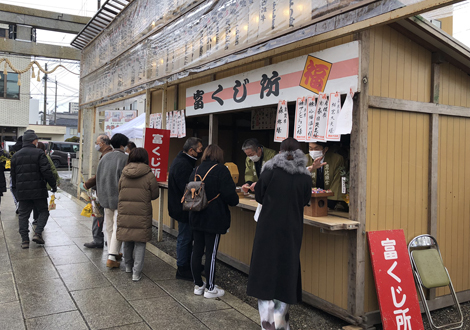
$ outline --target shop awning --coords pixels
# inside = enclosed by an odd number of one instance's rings
[[[84,48],[100,34],[115,18],[118,15],[133,1],[131,0],[107,0],[89,22],[75,38],[71,43],[72,46],[81,50]]]

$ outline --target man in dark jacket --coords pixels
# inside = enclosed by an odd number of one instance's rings
[[[93,241],[85,244],[83,245],[88,248],[103,248],[104,242],[103,226],[104,222],[104,216],[100,217],[93,217],[92,229]],[[105,134],[100,134],[97,138],[95,142],[95,149],[102,154],[99,159],[100,161],[105,154],[113,151],[113,148],[110,144],[110,138]],[[84,183],[84,187],[86,190],[91,189],[96,189],[96,174]],[[101,214],[104,214],[104,210],[100,205]]]
[[[177,254],[177,265],[178,267],[175,278],[192,281],[193,279],[191,271],[190,263],[192,248],[192,231],[189,222],[189,212],[183,211],[181,201],[187,183],[196,163],[197,159],[201,157],[203,148],[202,140],[195,137],[188,138],[183,146],[183,150],[179,153],[172,163],[170,167],[168,179],[168,208],[170,217],[178,221]]]
[[[23,148],[14,154],[11,161],[11,172],[12,186],[16,193],[19,203],[19,232],[22,238],[22,248],[29,248],[29,217],[34,206],[39,211],[38,223],[32,240],[38,244],[44,244],[42,233],[49,217],[48,205],[47,203],[48,193],[46,185],[48,183],[51,187],[52,193],[57,191],[56,181],[53,174],[48,160],[45,154],[42,150],[37,148],[38,138],[33,130],[27,130],[23,136]]]

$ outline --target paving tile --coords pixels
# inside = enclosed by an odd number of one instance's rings
[[[50,247],[46,246],[46,251],[54,264],[57,266],[61,265],[81,263],[88,263],[89,261],[85,254],[83,254],[81,250],[71,241],[73,245],[61,246]]]
[[[71,245],[75,245],[75,244],[62,230],[58,231],[51,232],[46,228],[45,232],[43,233],[43,237],[45,241],[44,247],[48,247],[61,246]]]
[[[194,316],[204,323],[209,329],[214,330],[230,329],[245,330],[259,330],[260,326],[256,323],[252,321],[237,311],[232,309],[227,310],[213,311],[212,312],[196,313]]]
[[[41,258],[12,260],[13,271],[15,276],[15,278],[18,283],[35,282],[52,279],[59,278],[59,276],[52,263],[48,257],[43,257]]]
[[[142,318],[137,314],[118,292],[114,287],[107,287],[105,288],[98,288],[79,291],[75,291],[71,293],[84,317],[91,329],[99,329],[115,327],[130,324],[142,322]]]
[[[32,282],[28,282],[18,283],[18,289],[22,304],[24,315],[26,319],[69,311],[76,310],[76,307],[67,290],[60,279],[49,279],[45,280],[40,280]]]
[[[176,270],[171,266],[154,255],[148,251],[146,253],[144,263],[143,273],[147,276],[154,281],[173,279],[175,279]]]
[[[171,294],[178,302],[184,306],[193,313],[202,312],[212,311],[231,308],[226,303],[219,299],[207,299],[202,296],[194,295],[194,285],[192,282],[180,280],[168,280],[166,281],[161,281],[157,282],[163,289]]]
[[[56,266],[59,273],[67,287],[71,291],[82,290],[110,286],[111,284],[106,278],[91,262],[81,263]]]
[[[152,329],[143,322],[139,323],[121,326],[109,328],[105,329],[107,330],[150,330]]]
[[[169,296],[164,296],[164,297],[149,299],[132,301],[130,302],[135,309],[144,319],[148,323],[152,329],[164,330],[185,330],[189,329],[193,330],[208,329],[207,327],[173,299]]]
[[[15,301],[18,301],[18,297],[16,293],[15,283],[14,280],[13,275],[10,271],[10,273],[6,273],[0,274],[0,304],[3,303]]]
[[[61,226],[62,230],[71,238],[76,237],[89,237],[91,234],[91,230],[86,227],[78,223],[74,223],[76,224],[62,225]]]
[[[27,319],[26,322],[28,330],[61,330],[65,329],[70,330],[87,330],[88,328],[85,322],[82,317],[78,311],[71,311],[62,313]]]
[[[55,210],[51,210],[50,213],[50,217],[51,217],[56,220],[59,220],[69,218],[75,218],[74,214],[67,209],[57,209]],[[60,203],[58,202],[57,202],[58,204]]]
[[[1,329],[12,330],[24,330],[25,328],[22,314],[20,304],[19,302],[12,302],[8,303],[0,304],[0,325]]]
[[[127,301],[142,299],[146,299],[151,298],[160,297],[166,294],[162,289],[147,277],[144,275],[140,281],[136,282],[132,281],[132,273],[125,273],[124,269],[119,272],[108,272],[104,274],[111,282],[123,296]]]

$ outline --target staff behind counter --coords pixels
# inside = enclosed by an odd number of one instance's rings
[[[341,179],[345,174],[345,165],[344,158],[339,154],[329,150],[328,144],[323,142],[316,142],[314,143],[309,143],[309,154],[307,155],[307,168],[312,174],[312,186],[314,187],[332,191],[335,195],[328,197],[328,208],[333,209],[339,201],[343,205],[342,183]],[[311,166],[315,163],[321,163],[322,167],[316,166]]]
[[[273,158],[277,153],[276,151],[265,147],[260,144],[258,140],[254,138],[250,138],[245,141],[242,146],[242,149],[245,153],[247,157],[245,163],[245,184],[241,188],[245,193],[250,190],[254,192],[255,186],[257,181],[261,174],[261,170],[263,165],[269,160]]]

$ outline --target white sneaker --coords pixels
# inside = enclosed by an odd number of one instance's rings
[[[139,281],[142,277],[142,273],[139,274],[135,273],[132,275],[132,281]]]
[[[215,298],[224,296],[225,292],[225,291],[216,285],[215,285],[213,290],[211,291],[210,291],[207,289],[205,290],[204,295],[205,298]]]
[[[133,271],[133,267],[131,266],[126,266],[126,268],[125,272],[128,273],[132,273]]]
[[[195,285],[194,288],[194,294],[197,295],[203,295],[204,292],[206,287],[206,283],[204,282],[203,281],[203,286],[201,286]]]

